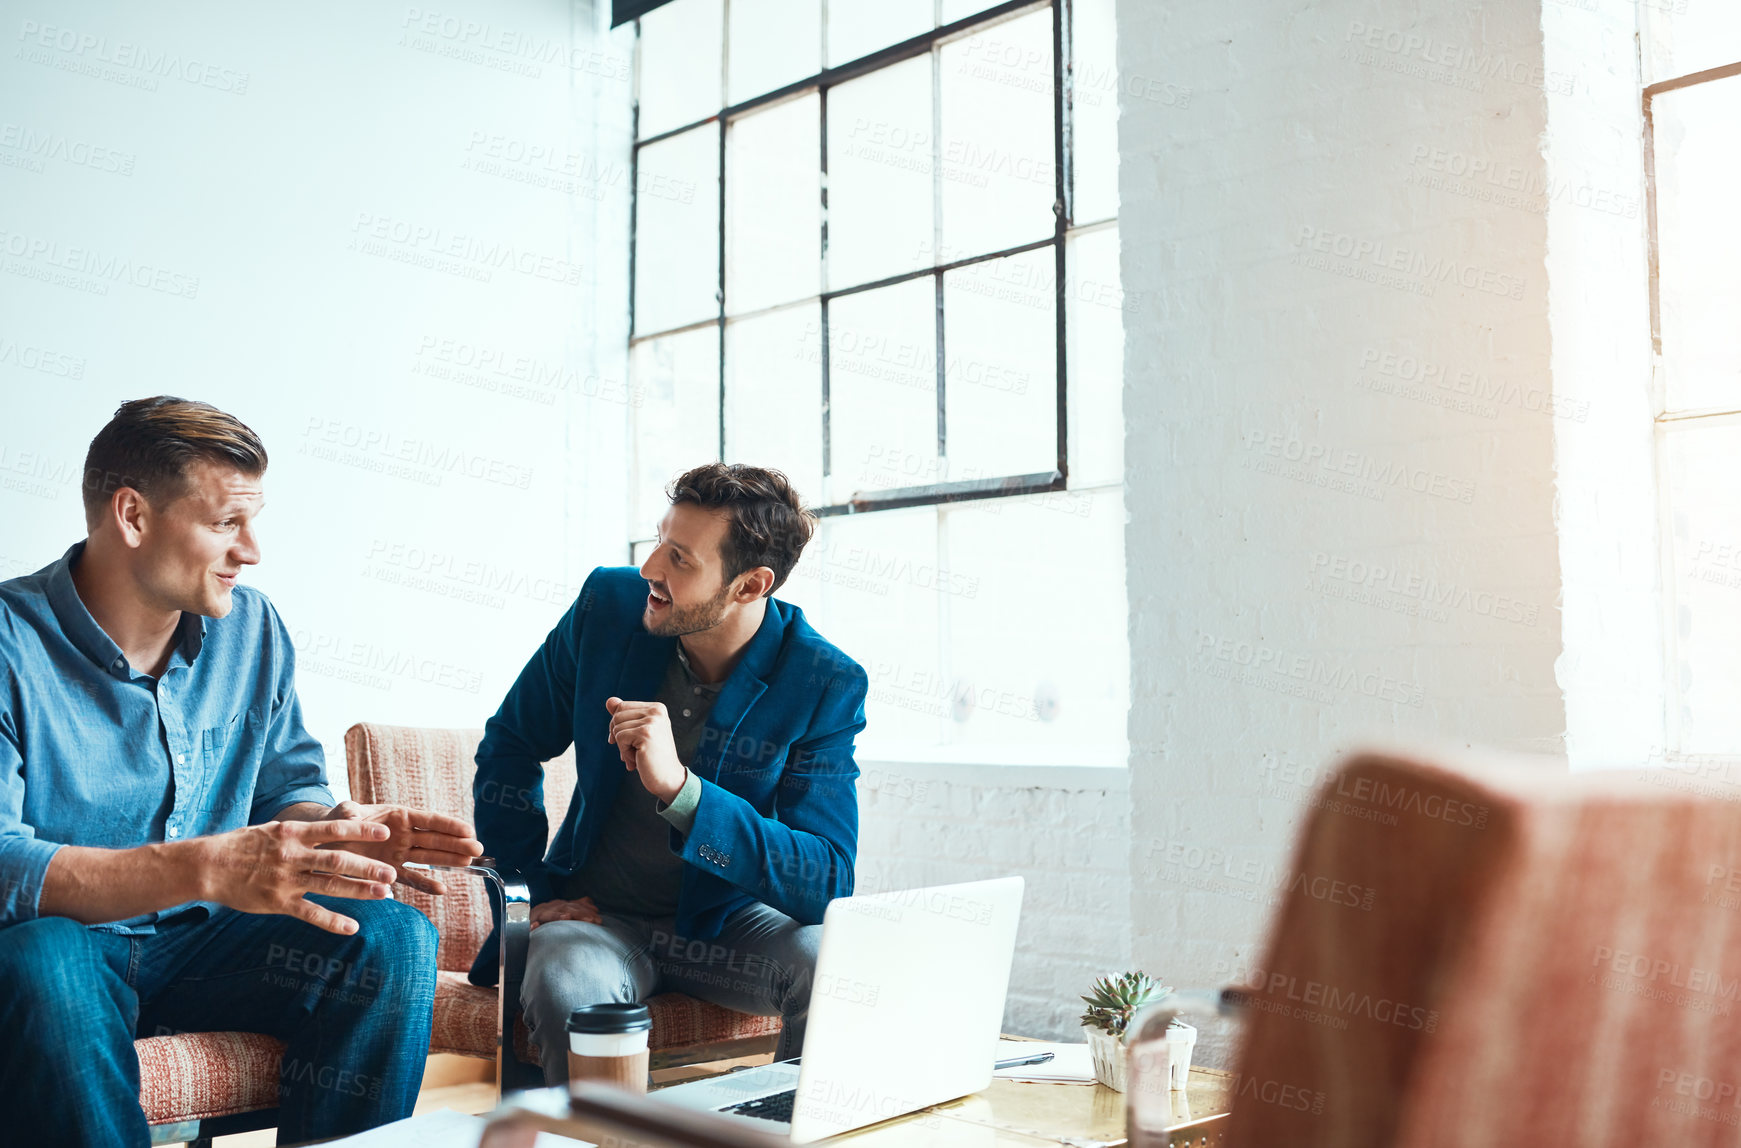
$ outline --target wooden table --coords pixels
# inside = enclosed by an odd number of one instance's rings
[[[995,1079],[987,1090],[821,1141],[859,1148],[1108,1148],[1125,1144],[1124,1095],[1099,1084],[1041,1084]],[[1173,1093],[1176,1124],[1168,1131],[1170,1148],[1208,1148],[1221,1142],[1231,1087],[1229,1073],[1193,1066],[1185,1093]],[[586,1139],[585,1131],[566,1116],[567,1091],[560,1087],[510,1095],[497,1115],[525,1126]]]

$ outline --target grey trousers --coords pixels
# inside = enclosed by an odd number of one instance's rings
[[[539,1046],[546,1082],[553,1085],[567,1082],[566,1021],[571,1009],[590,1004],[642,1001],[660,991],[675,991],[742,1012],[784,1018],[776,1059],[796,1057],[801,1051],[821,926],[804,926],[767,905],[754,903],[729,915],[718,937],[699,941],[676,935],[673,918],[647,918],[601,913],[602,923],[554,921],[541,924],[531,933],[521,999],[532,1040]]]

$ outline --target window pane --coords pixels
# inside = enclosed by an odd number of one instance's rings
[[[1741,186],[1741,152],[1736,149],[1736,125],[1741,122],[1741,77],[1732,77],[1662,94],[1653,99],[1659,240],[1659,277],[1663,363],[1670,411],[1741,406],[1741,229],[1741,215],[1735,210],[1737,191]]]
[[[727,309],[734,314],[815,295],[821,290],[819,98],[813,94],[735,119],[728,128]]]
[[[868,672],[869,694],[866,704],[867,727],[859,739],[859,761],[873,760],[881,747],[939,744],[950,705],[950,684],[940,671],[937,518],[935,507],[824,519],[780,596],[801,606],[826,638],[850,654]]]
[[[1123,481],[1123,320],[1127,301],[1120,287],[1118,231],[1113,227],[1068,238],[1067,321],[1070,485],[1076,487]]]
[[[1638,9],[1647,45],[1645,83],[1653,83],[1705,70],[1741,59],[1741,6],[1730,0],[1641,0]]]
[[[817,0],[732,0],[730,11],[730,53],[728,75],[729,103],[735,104],[812,75],[821,70],[821,3]]]
[[[1044,238],[1054,232],[1055,179],[1052,81],[1051,10],[1042,10],[946,45],[941,50],[942,160],[942,243],[948,259],[980,254]]]
[[[835,299],[830,306],[828,341],[829,353],[831,459],[830,502],[844,501],[856,491],[940,482],[936,450],[937,430],[934,279],[925,277],[891,287]]]
[[[652,333],[718,316],[718,128],[708,125],[640,149],[638,153],[635,290],[635,329],[638,334]]]
[[[1117,139],[1118,99],[1115,46],[1114,0],[1077,0],[1073,5],[1074,92],[1073,97],[1073,218],[1085,224],[1117,215],[1118,144]]]
[[[945,25],[995,6],[1003,0],[943,0],[939,26]]]
[[[946,448],[951,479],[990,477],[1052,470],[1056,463],[1056,324],[1054,251],[1049,247],[1011,257],[972,265],[945,274]]]
[[[773,467],[786,472],[808,503],[818,504],[822,498],[820,306],[815,303],[728,323],[726,351],[727,393],[726,461]]]
[[[829,283],[836,290],[931,265],[934,242],[932,169],[935,138],[932,125],[931,62],[928,56],[902,62],[831,89],[828,99]]]
[[[722,34],[723,0],[674,0],[642,17],[638,81],[639,137],[645,139],[718,113],[724,103],[721,82],[723,43]]]
[[[1000,745],[999,761],[1029,751],[1037,762],[1060,764],[1118,764],[1124,762],[1128,685],[1127,598],[1124,579],[1122,490],[1115,488],[1088,493],[1061,492],[1011,499],[957,504],[945,509],[940,584],[947,600],[945,646],[955,704],[946,727],[954,744]],[[1036,587],[1074,586],[1068,595],[1047,595],[1043,623],[1020,625],[1011,620],[1035,617]]]
[[[833,66],[853,60],[930,30],[933,26],[933,0],[828,0],[828,63]]]
[[[1680,749],[1686,753],[1734,754],[1741,751],[1741,650],[1734,636],[1741,631],[1741,485],[1734,461],[1741,456],[1741,424],[1727,420],[1668,428],[1663,436],[1673,533],[1675,616],[1676,681],[1681,728]]]
[[[631,376],[642,401],[631,409],[631,537],[651,537],[668,504],[664,491],[666,484],[685,470],[718,457],[719,344],[717,328],[711,327],[634,344],[630,358]]]

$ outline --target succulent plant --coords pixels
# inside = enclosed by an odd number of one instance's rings
[[[1173,992],[1171,986],[1164,986],[1141,971],[1132,971],[1113,977],[1103,977],[1096,980],[1089,995],[1080,998],[1089,1006],[1080,1019],[1083,1024],[1097,1028],[1121,1040],[1132,1017],[1144,1005]]]

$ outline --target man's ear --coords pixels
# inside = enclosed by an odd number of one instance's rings
[[[774,583],[774,573],[769,567],[761,566],[741,574],[735,596],[740,602],[747,604],[759,598],[765,597],[770,593]]]
[[[130,548],[138,548],[151,524],[151,507],[142,495],[133,487],[123,486],[111,496],[108,512],[124,544]]]

